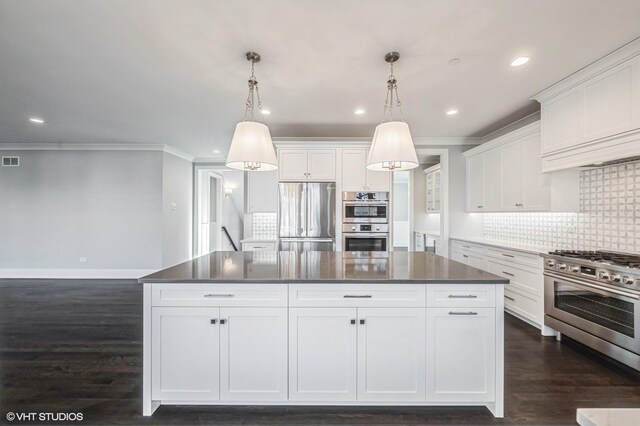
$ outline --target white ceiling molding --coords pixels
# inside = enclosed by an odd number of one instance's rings
[[[42,150],[53,151],[57,150],[68,151],[162,151],[190,162],[195,161],[193,156],[169,145],[161,144],[124,144],[120,143],[114,144],[91,144],[69,143],[0,143],[0,151],[33,151]]]

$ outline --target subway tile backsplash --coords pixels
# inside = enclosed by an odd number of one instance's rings
[[[492,213],[484,214],[484,237],[486,238],[557,249],[607,250],[636,253],[640,253],[640,161],[586,170],[580,172],[580,213]]]

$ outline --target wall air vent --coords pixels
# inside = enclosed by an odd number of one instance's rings
[[[18,167],[20,162],[19,161],[19,157],[15,156],[15,157],[2,156],[2,166],[5,167]]]

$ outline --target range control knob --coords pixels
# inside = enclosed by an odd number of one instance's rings
[[[351,229],[352,231],[356,231],[357,229],[357,227],[356,226],[352,226]]]
[[[562,264],[558,264],[558,269],[563,270],[565,270],[567,267],[568,266],[564,263],[560,263]]]
[[[578,266],[572,265],[574,266],[571,266],[570,270],[575,273],[580,272],[580,267]]]
[[[549,259],[546,261],[546,265],[549,267],[554,267],[555,265],[555,261],[551,259]]]
[[[375,228],[376,231],[379,231],[380,229],[379,225],[378,227],[377,225]]]
[[[610,276],[609,272],[605,271],[601,271],[600,274],[600,279],[607,280],[609,280]]]
[[[612,281],[615,282],[621,282],[622,280],[622,279],[621,275],[617,274],[614,274],[611,278]]]
[[[626,276],[622,277],[622,283],[624,284],[633,285],[634,283],[634,279],[631,277]]]

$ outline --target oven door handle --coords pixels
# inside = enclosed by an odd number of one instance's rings
[[[346,237],[351,238],[388,238],[389,233],[344,233],[343,235]]]
[[[619,290],[601,286],[590,283],[587,283],[569,278],[549,273],[545,273],[544,275],[560,281],[564,281],[581,286],[591,289],[596,292],[605,296],[610,295],[606,293],[614,294],[634,299],[635,300],[639,300],[640,296],[635,294],[624,292]]]

